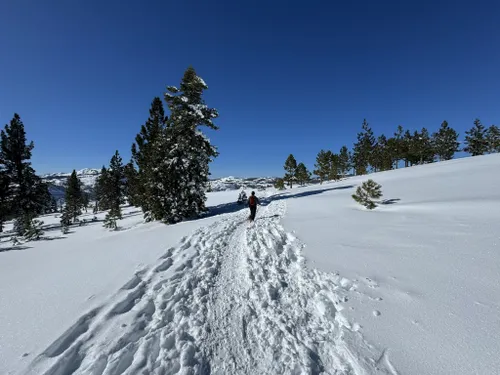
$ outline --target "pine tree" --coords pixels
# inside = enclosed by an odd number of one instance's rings
[[[339,171],[342,177],[346,177],[347,173],[351,168],[351,160],[352,156],[347,147],[345,145],[341,147],[339,155]]]
[[[496,153],[500,152],[500,129],[497,125],[492,125],[487,129],[486,134],[486,138],[488,146],[488,152],[491,153]]]
[[[51,196],[50,207],[50,212],[52,213],[56,213],[58,212],[58,208],[57,199],[56,201],[55,197]]]
[[[295,177],[296,174],[297,164],[296,160],[292,154],[290,154],[286,160],[285,163],[284,168],[286,172],[284,178],[285,181],[288,182],[289,187],[292,188],[293,186],[293,181]]]
[[[300,185],[303,185],[310,180],[311,175],[304,163],[299,163],[295,171],[295,178]]]
[[[330,163],[331,161],[326,151],[321,149],[316,158],[315,170],[312,172],[319,177],[321,183],[327,179],[330,172]]]
[[[405,159],[405,147],[404,130],[402,126],[398,124],[397,130],[394,134],[393,141],[391,141],[391,144],[394,155],[395,168],[398,169],[399,165],[399,161]]]
[[[479,119],[474,120],[474,127],[469,130],[464,133],[466,133],[465,140],[466,146],[463,151],[470,153],[473,156],[484,155],[488,150],[488,143],[486,139],[486,135],[485,128],[481,123]]]
[[[47,187],[35,173],[30,161],[34,144],[33,142],[27,143],[26,134],[23,124],[19,115],[16,113],[10,123],[5,125],[5,129],[1,131],[0,150],[0,162],[4,176],[4,184],[7,178],[9,185],[9,206],[11,210],[9,214],[17,218],[19,223],[18,227],[20,236],[33,224],[32,221],[34,217],[43,212]]]
[[[370,165],[372,161],[373,151],[375,143],[375,138],[372,131],[367,122],[365,118],[362,125],[362,132],[358,133],[357,137],[357,141],[354,146],[353,153],[353,162],[356,173],[358,175],[366,174],[368,170],[368,166]]]
[[[328,179],[336,181],[340,179],[340,162],[339,155],[335,154],[330,151],[327,152],[327,157],[329,161],[329,168]]]
[[[96,203],[97,211],[102,210],[108,210],[111,208],[111,204],[109,200],[109,195],[108,190],[110,189],[110,185],[109,181],[110,181],[108,170],[103,166],[100,174],[96,181],[95,190]]]
[[[459,151],[458,133],[454,129],[449,126],[447,120],[443,121],[439,130],[432,135],[432,141],[434,150],[440,161],[452,159],[455,153]]]
[[[81,189],[81,183],[79,179],[75,170],[74,169],[72,173],[68,180],[65,195],[65,211],[67,215],[72,222],[75,222],[81,213],[81,209],[83,205],[83,193]]]
[[[388,141],[384,134],[378,137],[378,138],[373,150],[372,159],[372,166],[375,171],[383,171],[392,169],[393,159],[392,155],[393,151],[389,146]]]
[[[285,183],[283,178],[277,178],[274,184],[274,187],[279,190],[284,190],[285,188]]]
[[[116,221],[122,218],[121,208],[120,206],[124,201],[124,169],[121,156],[117,150],[111,159],[108,172],[107,170],[107,177],[102,194],[106,202],[110,205],[110,209],[105,219],[104,226],[108,228],[117,229]]]
[[[12,195],[10,185],[10,179],[0,159],[0,232],[3,232],[3,226],[4,222],[8,219],[11,212],[11,203]]]
[[[141,191],[138,171],[135,168],[133,161],[132,160],[124,166],[125,187],[125,191],[124,193],[127,200],[130,205],[138,207],[140,206],[140,201]]]
[[[406,130],[401,141],[401,156],[405,163],[405,167],[409,167],[414,159],[415,161],[415,156],[413,153],[414,149],[413,144],[413,137],[410,132],[409,130]]]
[[[421,132],[415,131],[415,132],[412,138],[412,143],[410,148],[412,156],[412,164],[423,164],[430,163],[434,161],[435,152],[433,146],[428,130],[424,127]]]
[[[361,185],[357,187],[356,194],[351,195],[353,199],[370,210],[376,208],[377,204],[372,199],[378,199],[382,197],[381,186],[374,181],[370,179],[366,181]]]

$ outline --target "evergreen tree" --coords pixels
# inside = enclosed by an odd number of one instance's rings
[[[110,188],[109,179],[110,181],[108,170],[103,166],[100,174],[96,182],[95,189],[96,205],[97,209],[94,211],[104,210],[108,210],[111,208],[111,204],[109,200],[109,195],[107,192]]]
[[[58,212],[58,208],[57,199],[56,201],[55,197],[51,196],[50,205],[50,212],[52,213],[56,213]]]
[[[352,195],[353,199],[370,210],[376,208],[377,204],[372,199],[378,199],[382,197],[381,186],[374,181],[370,179],[366,181],[361,185],[357,187],[356,193]]]
[[[405,159],[405,151],[406,147],[405,142],[405,133],[403,127],[400,125],[398,125],[397,130],[394,134],[391,143],[391,147],[394,154],[395,169],[398,169],[399,161]]]
[[[284,190],[285,188],[285,183],[283,178],[277,178],[274,184],[274,187],[279,190]]]
[[[125,191],[124,193],[127,200],[130,205],[138,207],[140,206],[140,199],[141,193],[139,177],[138,171],[135,168],[133,161],[132,160],[127,164],[126,164],[124,168],[125,186]]]
[[[335,154],[330,151],[327,152],[327,157],[329,161],[329,170],[328,179],[336,181],[339,180],[340,176],[340,159],[338,154]]]
[[[415,131],[414,135],[412,138],[411,150],[412,158],[412,164],[424,164],[433,162],[435,154],[431,138],[427,129],[424,127],[421,132]]]
[[[357,175],[367,174],[368,167],[372,161],[373,151],[375,143],[375,138],[372,131],[367,122],[365,118],[362,125],[362,132],[358,133],[357,137],[357,141],[354,146],[353,153],[353,163]]]
[[[406,130],[401,141],[401,148],[400,148],[402,159],[403,159],[405,163],[405,167],[407,167],[415,160],[413,141],[413,137],[410,132],[409,130]]]
[[[106,181],[104,185],[104,190],[102,193],[106,202],[110,205],[110,209],[105,219],[104,226],[108,228],[117,229],[116,220],[122,219],[122,215],[120,206],[124,201],[124,169],[121,156],[117,150],[111,159]]]
[[[443,121],[439,130],[432,135],[432,141],[434,150],[440,161],[452,159],[455,153],[459,151],[458,133],[454,129],[449,126],[447,121]]]
[[[72,173],[68,180],[65,195],[65,212],[67,216],[71,221],[75,222],[81,213],[81,209],[83,205],[83,193],[81,187],[81,183],[74,169]]]
[[[389,146],[388,141],[384,134],[378,137],[378,138],[373,150],[372,159],[372,166],[375,171],[383,171],[392,169],[393,159],[392,155],[393,151]]]
[[[486,138],[488,146],[488,152],[491,153],[496,153],[500,152],[500,129],[497,125],[492,125],[487,129],[486,134]]]
[[[90,197],[89,193],[83,191],[82,194],[82,206],[86,213],[88,211],[88,207],[90,203]]]
[[[12,196],[10,188],[10,180],[9,176],[2,165],[0,159],[0,232],[3,232],[3,226],[4,222],[8,219],[11,212],[11,202]]]
[[[352,156],[347,147],[345,145],[341,147],[339,155],[339,171],[342,177],[346,177],[347,173],[351,168],[351,160]]]
[[[5,125],[5,129],[1,131],[0,150],[0,164],[2,165],[3,181],[4,185],[8,180],[9,188],[9,206],[11,210],[10,214],[18,219],[18,228],[21,235],[32,225],[32,221],[35,216],[43,212],[47,187],[35,173],[30,161],[34,143],[32,142],[27,143],[26,134],[23,124],[18,114],[14,114],[13,118],[9,124]]]
[[[321,183],[327,179],[330,172],[330,163],[331,161],[326,151],[321,149],[316,158],[315,170],[312,172],[319,177]]]
[[[292,188],[293,186],[293,181],[295,177],[296,174],[297,164],[296,160],[292,154],[290,154],[286,160],[285,163],[284,168],[286,172],[284,178],[285,181],[288,182],[289,187]]]
[[[295,178],[300,185],[303,185],[310,180],[311,174],[307,169],[307,168],[304,163],[299,163],[297,166],[295,173]]]
[[[481,123],[479,119],[474,120],[474,127],[467,131],[466,132],[465,140],[466,146],[463,151],[470,153],[473,156],[484,155],[488,150],[488,143],[486,139],[486,135],[485,128]]]

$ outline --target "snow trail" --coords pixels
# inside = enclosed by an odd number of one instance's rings
[[[225,374],[396,374],[386,351],[378,351],[365,342],[355,325],[350,325],[341,314],[341,303],[349,292],[350,284],[338,276],[307,268],[301,254],[302,244],[279,224],[286,210],[285,200],[275,200],[260,209],[255,224],[247,225],[247,210],[221,216],[221,220],[184,238],[176,248],[169,248],[154,267],[136,273],[113,298],[108,305],[99,307],[83,316],[33,362],[23,374],[65,375],[76,374],[96,375]]]

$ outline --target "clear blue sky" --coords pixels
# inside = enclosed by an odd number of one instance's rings
[[[162,96],[167,85],[177,85],[186,67],[191,64],[210,87],[205,96],[207,104],[220,110],[219,131],[208,133],[221,155],[212,165],[213,176],[282,175],[285,157],[292,153],[312,169],[316,154],[322,148],[337,151],[344,144],[351,147],[364,117],[377,133],[392,134],[399,123],[412,130],[425,126],[433,132],[445,118],[462,136],[477,116],[487,125],[500,122],[500,1],[314,1],[185,1],[5,0],[0,3],[0,126],[6,124],[16,111],[22,117],[30,139],[35,141],[33,163],[39,174],[106,165],[116,148],[127,160],[130,156],[130,145],[145,119],[153,96]]]

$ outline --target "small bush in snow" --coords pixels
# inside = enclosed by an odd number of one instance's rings
[[[109,229],[116,230],[117,228],[116,218],[109,213],[108,213],[105,218],[103,225],[104,227]]]
[[[283,190],[285,189],[285,185],[284,180],[285,179],[279,178],[275,181],[274,187],[279,190]]]
[[[21,240],[20,242],[17,236],[13,236],[11,239],[13,246],[17,246],[21,244]]]
[[[366,181],[361,185],[357,187],[356,194],[352,194],[352,198],[359,203],[364,206],[368,209],[374,209],[378,205],[371,199],[378,199],[382,197],[381,186],[374,181],[370,179]]]
[[[71,223],[70,212],[69,214],[68,210],[64,210],[62,215],[61,216],[60,225],[61,223],[61,230],[63,234],[67,234],[69,231],[69,226]]]

